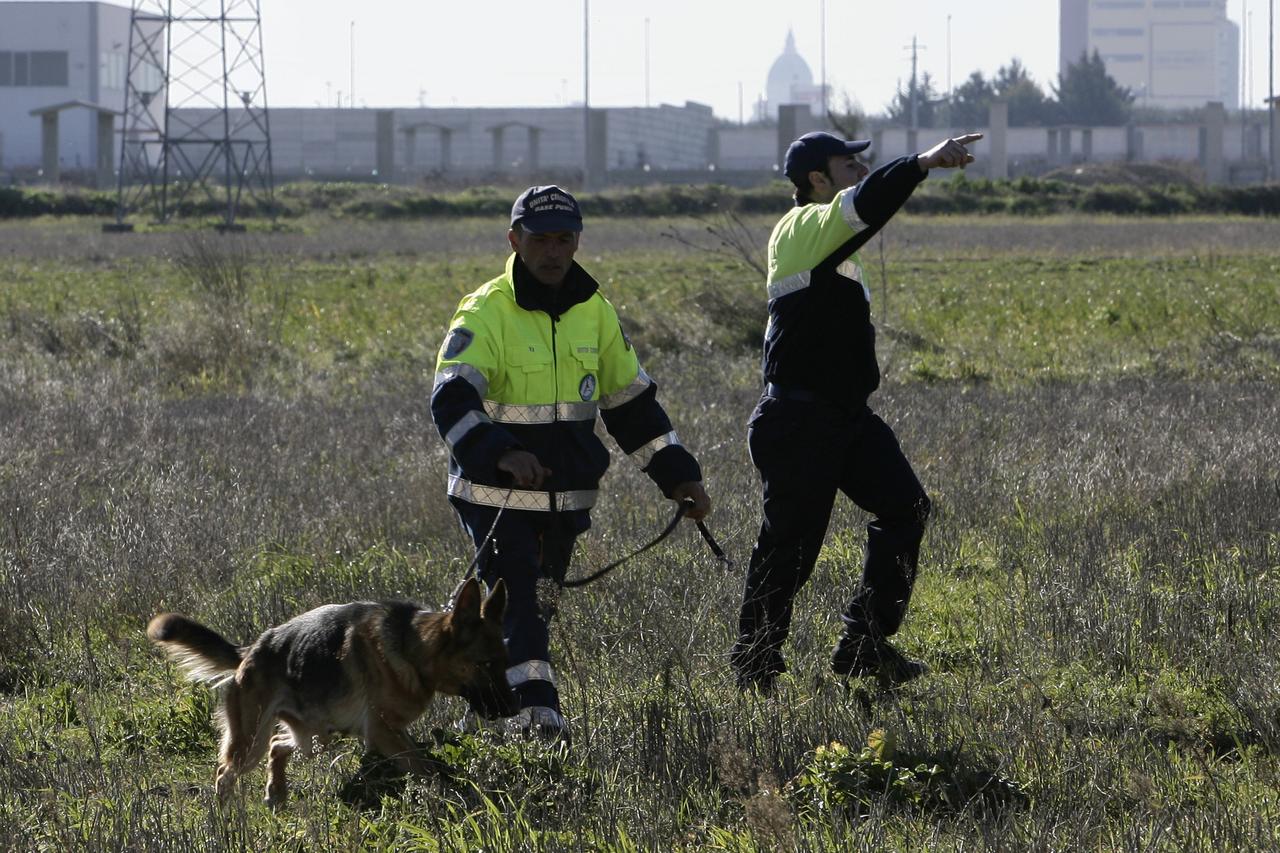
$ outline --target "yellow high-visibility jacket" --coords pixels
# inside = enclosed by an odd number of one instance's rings
[[[861,408],[879,385],[880,375],[875,349],[875,331],[870,312],[871,295],[857,251],[888,221],[925,177],[915,156],[898,158],[874,170],[857,186],[841,190],[829,204],[809,204],[792,208],[778,222],[769,238],[767,290],[769,319],[764,341],[762,365],[764,381],[785,392],[808,394],[851,409]]]
[[[431,401],[432,416],[451,453],[449,493],[454,499],[477,504],[535,510],[585,510],[594,504],[599,481],[609,464],[609,454],[593,431],[599,413],[609,433],[667,495],[682,482],[702,479],[697,462],[680,443],[656,397],[656,385],[643,369],[621,327],[614,307],[599,292],[598,284],[575,262],[565,281],[555,290],[539,283],[513,253],[503,274],[462,298],[439,354]],[[552,474],[543,492],[514,490],[495,466],[500,456],[514,447],[532,452]]]

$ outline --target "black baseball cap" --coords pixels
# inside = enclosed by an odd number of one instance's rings
[[[857,154],[871,146],[871,140],[861,140],[847,141],[827,132],[816,131],[805,134],[789,145],[785,155],[784,174],[795,183],[812,171],[825,171],[829,157]]]
[[[523,230],[534,233],[541,233],[562,231],[579,232],[583,230],[581,211],[575,198],[568,192],[555,185],[543,186],[534,186],[527,189],[517,198],[512,208],[511,223],[513,227],[518,223]]]

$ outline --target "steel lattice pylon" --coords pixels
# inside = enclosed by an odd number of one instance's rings
[[[175,214],[201,209],[207,201],[222,212],[221,228],[239,228],[235,220],[245,197],[274,214],[274,194],[266,84],[259,7],[257,0],[135,0],[132,6],[129,59],[121,143],[116,226],[127,230],[124,218],[132,212],[150,209],[158,221],[167,221]]]

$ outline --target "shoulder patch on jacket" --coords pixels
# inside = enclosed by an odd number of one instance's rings
[[[474,333],[464,327],[457,327],[451,331],[445,343],[442,354],[443,359],[450,360],[455,358],[468,348],[474,339]]]

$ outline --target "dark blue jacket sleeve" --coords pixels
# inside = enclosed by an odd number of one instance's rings
[[[442,371],[437,377],[432,393],[430,407],[434,423],[466,479],[486,483],[503,482],[495,463],[506,450],[521,448],[519,444],[507,430],[491,421],[485,413],[482,399],[476,388],[461,375],[450,376]]]
[[[884,225],[908,199],[916,187],[928,176],[919,168],[917,154],[896,159],[872,171],[854,190],[854,207],[858,216],[867,226],[876,229]]]
[[[607,430],[622,450],[630,456],[650,456],[642,468],[668,498],[676,486],[685,482],[702,480],[701,468],[692,454],[675,440],[671,422],[656,398],[657,385],[650,380],[648,387],[634,398],[616,407],[601,410],[601,417]]]

